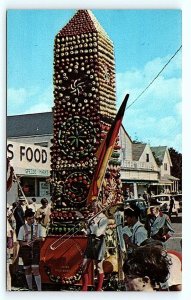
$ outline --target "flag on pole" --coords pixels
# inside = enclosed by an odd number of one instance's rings
[[[8,192],[11,188],[13,183],[13,178],[14,170],[10,163],[9,159],[7,157],[7,190]]]
[[[119,131],[122,121],[126,106],[129,95],[128,93],[125,97],[124,101],[123,101],[119,110],[106,136],[100,145],[96,154],[98,161],[94,174],[87,199],[87,203],[90,203],[98,197],[101,186],[103,181],[107,166],[109,160],[112,154],[116,139],[118,135]]]

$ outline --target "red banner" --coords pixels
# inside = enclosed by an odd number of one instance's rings
[[[129,95],[130,94],[127,94],[119,109],[117,114],[112,125],[111,126],[105,138],[102,142],[97,152],[97,157],[98,161],[92,182],[87,199],[87,203],[90,203],[98,197],[99,193],[103,180],[106,170],[108,162],[112,154],[116,139],[118,135],[119,131],[122,121],[126,106]]]

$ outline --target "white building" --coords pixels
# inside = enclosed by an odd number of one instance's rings
[[[50,198],[50,187],[48,180],[50,173],[50,153],[51,141],[53,130],[53,116],[51,111],[46,113],[42,113],[22,115],[12,116],[7,117],[7,155],[20,181],[27,198],[36,197],[38,203],[42,197]],[[172,177],[170,171],[172,164],[167,147],[151,147],[147,144],[139,143],[133,143],[123,126],[120,128],[119,141],[120,148],[121,173],[121,177],[124,193],[127,189],[137,198],[139,193],[142,195],[145,190],[150,190],[156,193],[163,191],[178,191],[178,178]],[[8,201],[11,203],[15,201],[18,196],[17,184],[15,184],[13,189],[8,194]]]

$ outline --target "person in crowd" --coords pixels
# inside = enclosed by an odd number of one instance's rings
[[[134,199],[134,195],[133,192],[130,192],[129,197],[130,199]]]
[[[14,219],[13,214],[10,208],[10,205],[7,203],[7,242],[7,290],[10,291],[12,286],[11,283],[11,279],[10,266],[14,261],[16,252],[15,251],[15,245],[17,241],[16,239],[16,235],[15,231],[16,225]]]
[[[36,198],[32,197],[34,198],[29,199],[28,202],[28,208],[31,208],[33,211],[34,212],[36,213],[37,208],[36,207]]]
[[[37,210],[35,215],[37,222],[41,224],[42,228],[42,235],[44,238],[47,234],[47,231],[48,225],[50,221],[50,215],[51,213],[50,208],[48,204],[48,200],[46,198],[42,198],[41,201],[41,207],[38,209]]]
[[[174,230],[172,227],[171,222],[169,216],[161,212],[159,206],[150,206],[150,212],[147,216],[145,224],[145,227],[148,232],[148,237],[151,238],[165,242],[174,234]]]
[[[126,188],[124,195],[125,199],[125,200],[129,199],[130,195],[129,194],[129,188]]]
[[[169,269],[169,276],[167,281],[165,282],[161,282],[159,285],[159,290],[168,291],[181,291],[182,287],[182,256],[180,252],[173,250],[166,250],[172,262]],[[151,239],[146,239],[142,244],[143,246],[147,245],[151,247],[154,246],[161,247],[159,248],[164,248],[164,245],[162,241]]]
[[[172,263],[170,258],[167,253],[163,248],[155,246],[145,245],[147,246],[142,246],[137,248],[133,251],[128,259],[124,262],[123,266],[123,270],[125,278],[124,281],[126,290],[131,291],[153,291],[157,289],[159,284],[166,281],[169,276],[169,270]]]
[[[168,214],[170,218],[173,210],[174,207],[175,209],[175,204],[174,197],[171,197],[169,207],[169,209]]]
[[[144,190],[143,196],[142,196],[145,201],[146,201],[147,205],[149,205],[149,194],[145,191]]]
[[[22,257],[25,273],[25,275],[27,283],[29,290],[32,290],[32,275],[34,275],[34,277],[38,291],[41,291],[41,277],[39,272],[40,250],[40,241],[42,240],[41,225],[35,223],[34,212],[30,209],[25,210],[25,215],[26,223],[20,228],[18,236],[18,240],[20,244],[20,256]]]
[[[13,206],[8,204],[7,202],[7,217],[10,224],[14,231],[16,228],[16,221],[14,215]]]
[[[25,224],[25,218],[24,214],[25,208],[25,198],[21,197],[20,197],[18,201],[17,205],[14,210],[14,215],[16,222],[16,236],[18,236],[19,230],[21,226]]]
[[[96,269],[98,274],[98,280],[97,284],[96,291],[101,291],[102,289],[103,282],[104,278],[103,263],[104,258],[106,249],[105,240],[105,234],[107,227],[108,223],[108,219],[102,209],[102,206],[96,201],[95,200],[92,204],[93,216],[88,220],[87,225],[87,236],[88,238],[87,247],[84,254],[82,282],[83,282],[82,291],[87,291],[88,287],[88,270],[90,262],[95,262]],[[101,211],[100,213],[98,212]]]
[[[123,235],[127,249],[127,252],[131,252],[132,250],[133,249],[139,246],[148,238],[148,234],[147,231],[144,226],[139,220],[139,214],[138,210],[130,208],[128,208],[124,210],[124,221],[127,226],[126,225],[123,229]],[[129,231],[130,229],[131,235],[130,237]]]

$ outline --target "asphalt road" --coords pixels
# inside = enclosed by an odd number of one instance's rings
[[[175,232],[174,236],[169,239],[166,243],[166,248],[170,250],[175,250],[179,252],[182,252],[181,244],[182,236],[182,216],[180,213],[179,217],[174,217],[173,215],[171,219],[173,228],[175,231]]]

